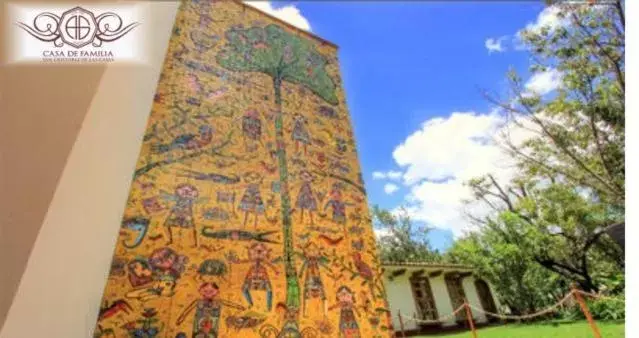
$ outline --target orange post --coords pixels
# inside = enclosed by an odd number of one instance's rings
[[[601,334],[590,312],[584,299],[577,288],[573,282],[572,287],[573,295],[580,306],[593,332],[595,338],[601,338]]]
[[[473,338],[477,338],[477,334],[472,316],[472,313],[467,301],[465,301],[464,304],[465,309],[467,318],[471,331]]]
[[[400,310],[398,310],[398,318],[399,318],[401,334],[403,338],[407,338],[406,337],[404,329],[404,325]]]

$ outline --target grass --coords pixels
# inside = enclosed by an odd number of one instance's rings
[[[587,322],[574,322],[576,323],[556,324],[508,324],[504,326],[491,327],[479,329],[477,333],[477,338],[570,338],[592,338],[594,336]],[[602,338],[623,338],[625,329],[623,322],[598,322],[597,325],[601,333]],[[455,338],[468,338],[472,337],[471,333],[468,331],[460,333],[441,335],[435,335],[419,336],[422,337]]]

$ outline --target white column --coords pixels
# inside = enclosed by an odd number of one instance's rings
[[[389,306],[392,312],[393,324],[396,331],[400,330],[400,324],[398,316],[398,311],[401,311],[402,317],[411,317],[417,313],[415,302],[408,277],[411,271],[407,271],[404,275],[394,278],[393,281],[385,280],[387,295]],[[412,321],[406,321],[404,318],[404,330],[414,330],[419,327]]]
[[[147,66],[111,65],[107,67],[68,159],[37,238],[24,273],[3,327],[0,338],[58,337],[63,338],[86,338],[92,335],[112,258],[114,247],[147,120],[179,3],[175,2],[158,2],[150,6],[150,14],[145,23],[155,33],[145,37],[150,44]]]
[[[437,277],[429,278],[433,294],[439,317],[443,317],[448,315],[454,311],[451,299],[447,289],[446,284],[444,278],[444,274],[442,274]],[[443,326],[450,326],[456,324],[455,317],[453,317],[442,323]]]
[[[475,307],[479,309],[483,309],[477,290],[474,283],[476,279],[471,276],[463,279],[462,281],[462,285],[464,289],[468,303]],[[478,311],[472,311],[474,320],[478,323],[482,323],[486,322],[486,316]]]

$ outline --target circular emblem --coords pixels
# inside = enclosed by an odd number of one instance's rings
[[[62,14],[60,22],[60,37],[65,43],[76,48],[82,47],[90,43],[94,40],[96,32],[96,23],[94,14],[80,7],[76,7]]]

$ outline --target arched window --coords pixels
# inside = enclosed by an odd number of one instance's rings
[[[474,284],[481,303],[483,309],[488,312],[497,313],[497,311],[493,296],[488,285],[484,280],[480,279],[476,279]],[[495,320],[495,318],[491,316],[487,316],[490,321]]]

